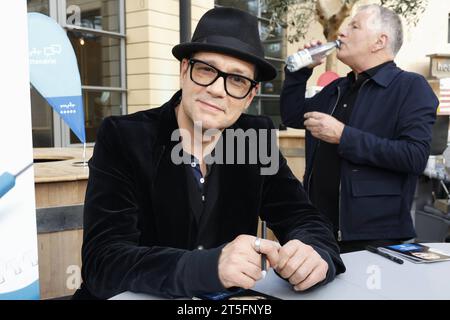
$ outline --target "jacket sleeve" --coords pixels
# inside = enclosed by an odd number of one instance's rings
[[[283,123],[285,125],[293,128],[304,129],[304,114],[309,111],[311,99],[306,99],[305,96],[307,81],[312,74],[312,69],[308,68],[303,68],[295,72],[289,72],[285,67],[285,78],[282,89],[280,99],[280,110]]]
[[[106,118],[99,131],[93,156],[89,162],[90,171],[84,209],[84,238],[82,250],[82,274],[84,285],[93,296],[104,299],[125,291],[148,293],[167,297],[192,296],[202,292],[211,292],[224,290],[218,278],[217,262],[222,248],[189,251],[175,248],[156,246],[149,247],[140,245],[140,230],[138,226],[138,216],[141,209],[138,204],[136,185],[132,172],[132,165],[126,156],[114,118]],[[211,275],[205,278],[205,274]]]
[[[313,247],[328,264],[329,267],[326,279],[321,284],[327,283],[334,279],[336,275],[345,271],[345,267],[339,255],[339,248],[333,234],[331,224],[310,202],[304,189],[301,183],[293,174],[287,164],[286,160],[277,149],[279,156],[279,166],[276,174],[266,176],[263,188],[261,218],[267,222],[267,226],[273,231],[275,235],[282,245],[290,240],[297,239]]]
[[[423,77],[416,77],[412,82],[410,86],[405,100],[400,109],[397,126],[397,136],[393,139],[382,138],[370,133],[349,126],[345,126],[338,149],[340,156],[358,164],[374,166],[407,173],[417,174],[421,174],[425,168],[429,156],[432,133],[432,129],[436,116],[436,110],[439,102],[426,81]]]

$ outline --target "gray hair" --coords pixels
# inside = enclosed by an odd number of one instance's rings
[[[398,53],[403,43],[403,29],[401,20],[398,14],[397,14],[392,10],[377,4],[368,4],[370,5],[365,5],[358,8],[358,12],[366,10],[373,10],[376,14],[376,19],[377,27],[378,31],[387,33],[389,39],[388,46],[394,56]]]

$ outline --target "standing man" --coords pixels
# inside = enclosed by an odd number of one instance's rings
[[[268,118],[242,114],[255,96],[259,81],[272,80],[276,75],[276,69],[265,60],[256,17],[242,11],[230,8],[216,8],[209,11],[200,19],[191,42],[176,45],[171,52],[180,62],[180,90],[162,107],[124,116],[106,118],[99,131],[93,156],[89,163],[90,172],[84,208],[84,241],[82,251],[83,267],[82,271],[83,285],[74,298],[108,298],[124,291],[142,292],[170,297],[190,296],[226,290],[234,287],[250,288],[263,277],[260,254],[265,254],[270,265],[298,291],[328,282],[345,269],[339,256],[338,248],[329,226],[310,203],[299,181],[294,177],[277,148],[269,143],[271,158],[276,160],[276,169],[266,175],[262,174],[268,162],[259,159],[255,162],[234,162],[235,158],[244,159],[252,158],[256,145],[261,147],[262,135],[274,135],[272,122]],[[255,238],[259,218],[266,221],[281,243]],[[234,136],[228,133],[258,132],[241,147],[233,148]],[[209,161],[222,153],[226,163]]]
[[[336,57],[353,70],[347,76],[336,80],[310,99],[305,99],[306,84],[314,66],[291,73],[286,70],[286,78],[281,96],[281,114],[285,125],[297,128],[306,128],[306,166],[304,184],[312,202],[334,224],[334,231],[342,252],[361,250],[367,245],[385,245],[416,237],[410,211],[418,175],[424,171],[429,155],[432,126],[434,122],[438,101],[426,80],[421,75],[401,70],[393,61],[403,42],[401,19],[394,12],[378,5],[368,5],[361,8],[338,38],[343,42]],[[318,44],[314,41],[307,47]]]

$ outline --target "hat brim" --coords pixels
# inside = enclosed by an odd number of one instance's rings
[[[190,42],[188,43],[182,43],[175,46],[172,50],[172,54],[180,61],[184,58],[189,57],[192,53],[201,51],[212,52],[216,52],[230,55],[255,64],[258,71],[256,81],[267,81],[271,80],[275,78],[277,74],[275,67],[264,59],[254,55],[239,50],[235,48],[213,44],[201,43]]]

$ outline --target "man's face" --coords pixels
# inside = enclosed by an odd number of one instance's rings
[[[190,71],[191,67],[187,59],[183,59],[181,67],[180,82],[182,93],[182,99],[180,107],[185,114],[192,122],[201,122],[203,129],[225,129],[233,124],[250,104],[256,93],[256,88],[253,88],[245,98],[239,99],[232,97],[226,93],[224,86],[224,78],[220,77],[213,83],[207,86],[202,86],[193,82],[190,77]],[[254,65],[236,58],[223,54],[207,52],[200,52],[195,54],[192,58],[206,63],[214,67],[223,72],[241,75],[250,79],[254,79],[255,69]]]
[[[376,14],[373,10],[367,9],[359,12],[344,29],[340,33],[339,38],[342,42],[340,49],[338,50],[337,57],[344,63],[352,67],[352,65],[361,61],[365,61],[370,56],[373,51],[378,38],[378,32]]]

